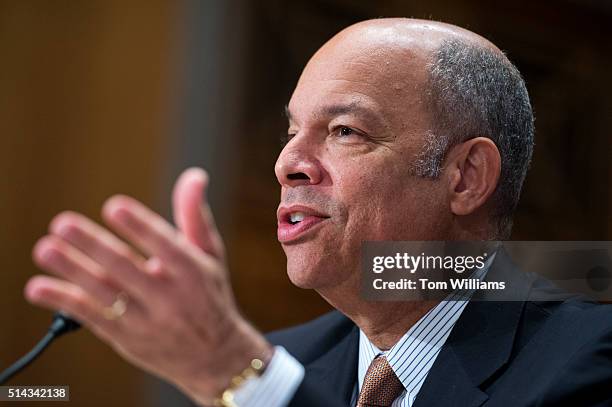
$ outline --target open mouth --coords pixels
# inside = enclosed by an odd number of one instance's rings
[[[279,210],[278,219],[278,227],[277,232],[278,240],[282,243],[287,243],[303,237],[313,228],[329,218],[328,216],[320,214],[308,208],[289,208]]]
[[[292,225],[295,225],[303,221],[306,216],[303,212],[294,212],[296,213],[291,213],[289,216],[288,223]]]

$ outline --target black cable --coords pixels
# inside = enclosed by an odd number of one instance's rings
[[[78,329],[80,324],[61,312],[57,312],[48,331],[44,337],[35,345],[33,349],[0,374],[0,385],[2,385],[20,371],[26,367],[36,359],[49,345],[54,339],[68,332]]]

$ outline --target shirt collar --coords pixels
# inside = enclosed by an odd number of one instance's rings
[[[358,371],[358,390],[362,388],[367,370],[374,358],[380,355],[386,356],[391,367],[396,374],[411,398],[415,398],[431,367],[454,326],[468,303],[474,290],[464,290],[449,294],[449,299],[443,300],[426,313],[420,320],[416,322],[392,348],[387,351],[382,351],[372,344],[363,331],[360,329]],[[483,268],[475,272],[472,278],[483,280],[496,254],[492,254],[486,262]],[[454,295],[460,295],[466,300],[451,300]]]

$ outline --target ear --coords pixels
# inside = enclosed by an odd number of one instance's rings
[[[501,168],[501,159],[498,148],[493,141],[484,137],[476,137],[456,146],[448,156],[446,168],[449,174],[449,193],[450,209],[455,215],[464,216],[472,213],[485,204],[495,190],[499,180]]]

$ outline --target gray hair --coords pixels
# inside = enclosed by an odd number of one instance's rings
[[[498,184],[492,197],[496,210],[494,215],[498,230],[498,238],[508,238],[512,227],[512,219],[532,155],[534,142],[534,118],[525,83],[518,70],[501,52],[457,39],[445,40],[435,53],[428,70],[429,76],[427,99],[432,119],[432,129],[425,134],[425,145],[415,163],[415,174],[425,177],[436,178],[440,175],[446,154],[454,146],[474,137],[482,136],[491,139],[499,149],[501,160],[501,172]]]

